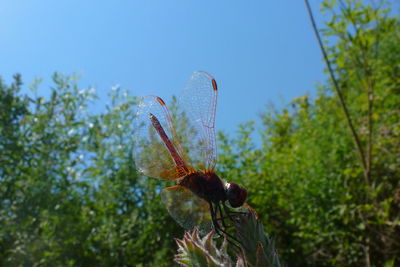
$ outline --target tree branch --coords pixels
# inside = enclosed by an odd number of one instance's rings
[[[359,137],[355,129],[352,121],[347,107],[344,101],[344,98],[338,84],[337,80],[335,76],[330,62],[318,31],[312,11],[308,0],[305,0],[305,2],[307,9],[312,25],[315,34],[322,53],[324,58],[324,60],[327,65],[334,88],[338,96],[339,100],[344,112],[348,125],[350,129],[361,161],[365,179],[368,185],[369,184],[368,177],[369,177],[368,172],[364,151],[361,144]]]

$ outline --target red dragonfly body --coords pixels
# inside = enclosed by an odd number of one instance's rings
[[[243,205],[247,195],[246,189],[234,183],[227,183],[220,179],[214,171],[216,163],[216,145],[214,128],[217,96],[217,85],[215,79],[209,74],[205,72],[194,72],[185,89],[175,112],[179,114],[173,118],[169,112],[164,101],[160,97],[150,96],[142,98],[138,106],[138,112],[136,118],[136,138],[135,157],[138,170],[148,176],[168,180],[176,180],[176,185],[165,188],[162,192],[162,199],[173,218],[186,229],[192,229],[195,225],[207,232],[213,225],[217,232],[224,232],[224,226],[223,214],[230,216],[231,212],[226,203],[228,201],[230,206],[235,208]],[[184,127],[179,133],[175,127]]]

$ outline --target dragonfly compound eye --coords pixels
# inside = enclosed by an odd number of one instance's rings
[[[231,206],[235,208],[242,206],[245,201],[247,197],[247,193],[246,189],[242,187],[235,183],[227,183],[226,191],[228,200]]]

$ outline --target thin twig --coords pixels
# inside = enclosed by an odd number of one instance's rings
[[[347,122],[352,134],[359,156],[361,161],[365,179],[369,185],[368,179],[368,175],[367,166],[363,149],[360,140],[356,131],[354,127],[347,107],[344,101],[344,98],[338,84],[337,79],[336,79],[331,65],[326,52],[319,33],[317,28],[313,14],[308,0],[305,0],[306,7],[311,21],[314,32],[316,36],[322,53],[330,74],[335,90],[339,98],[340,103],[343,109]]]
[[[310,6],[308,0],[305,0],[310,19],[311,19],[312,25],[325,61],[328,67],[329,72],[342,107],[344,111],[346,118],[354,139],[363,168],[366,185],[370,186],[372,155],[371,157],[372,145],[372,114],[373,96],[372,85],[368,75],[368,69],[366,65],[366,60],[364,60],[363,65],[365,69],[367,77],[368,85],[368,129],[367,158],[365,158],[364,152],[362,148],[360,140],[354,127],[346,105],[337,81],[328,58],[320,36],[318,31],[316,25],[312,11]],[[370,245],[369,238],[366,239],[366,245],[362,248],[364,248],[365,260],[365,264],[367,267],[371,266],[370,257]],[[354,26],[357,34],[358,34],[359,30],[353,21]],[[339,2],[342,4],[342,8],[345,12],[345,8],[342,1]]]
[[[373,123],[372,116],[373,112],[374,92],[374,83],[372,79],[372,69],[368,67],[367,47],[360,43],[361,50],[362,54],[362,62],[359,62],[359,64],[364,70],[366,81],[367,101],[368,105],[367,116],[367,126],[368,132],[367,136],[366,155],[367,179],[368,185],[372,184],[371,183],[372,163],[373,135],[372,136],[373,127]],[[353,17],[349,15],[349,11],[341,0],[340,2],[342,5],[342,12],[347,14],[351,21],[357,36],[359,35],[360,29],[357,24]],[[380,32],[379,30],[380,26],[378,23],[377,30],[377,37],[375,41],[376,49],[374,50],[375,54],[375,58],[377,58],[379,49],[378,49],[380,41]],[[362,79],[359,77],[360,81]]]

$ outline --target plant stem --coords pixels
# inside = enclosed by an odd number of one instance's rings
[[[322,53],[324,58],[324,60],[327,65],[330,75],[332,81],[345,115],[347,122],[352,134],[359,156],[361,161],[365,179],[368,185],[369,184],[368,177],[369,177],[368,172],[367,166],[363,149],[358,135],[355,129],[352,121],[347,107],[344,101],[344,98],[338,84],[337,79],[336,79],[331,65],[317,28],[313,14],[308,0],[305,0],[306,7],[311,21],[314,32],[316,36]]]

